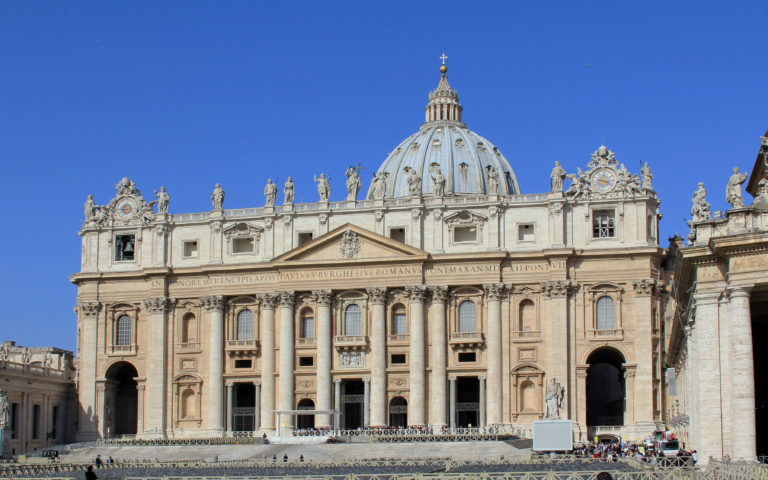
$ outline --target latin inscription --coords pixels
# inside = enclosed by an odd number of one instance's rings
[[[425,268],[425,274],[430,275],[459,274],[472,273],[493,273],[499,271],[499,264],[478,264],[476,265],[460,265],[434,266]]]

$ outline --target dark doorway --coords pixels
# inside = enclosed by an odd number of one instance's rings
[[[364,383],[360,380],[345,380],[342,386],[343,423],[344,429],[356,429],[364,427],[363,422]]]
[[[315,423],[315,418],[314,414],[310,415],[297,415],[297,429],[310,429],[314,428]],[[314,410],[315,406],[314,402],[310,399],[303,399],[298,403],[297,410]]]
[[[402,397],[395,397],[390,401],[389,408],[389,426],[394,427],[407,427],[407,401]]]
[[[135,379],[138,375],[136,368],[128,362],[118,362],[111,366],[105,376],[108,382],[108,389],[106,393],[105,410],[105,419],[111,435],[135,435],[137,430],[138,392],[137,383]]]
[[[480,398],[479,389],[479,381],[477,377],[457,377],[456,400],[456,419],[458,428],[479,427],[479,402]]]
[[[235,383],[233,390],[234,399],[232,413],[232,431],[255,431],[254,423],[255,407],[255,386],[251,383]]]
[[[756,419],[756,447],[757,455],[768,455],[768,349],[762,349],[762,340],[768,338],[768,287],[759,287],[752,291],[750,306],[752,325],[752,334],[753,346]]]
[[[588,366],[586,383],[587,391],[587,426],[622,426],[624,422],[625,400],[625,386],[622,369],[624,358],[618,351],[610,348],[602,348],[592,353],[587,360]]]

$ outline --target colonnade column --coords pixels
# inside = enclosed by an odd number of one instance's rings
[[[258,381],[253,381],[255,393],[254,402],[254,418],[253,429],[255,430],[259,429],[261,418],[260,406],[261,402],[261,383]]]
[[[501,343],[502,339],[501,316],[501,296],[504,290],[504,284],[486,284],[484,287],[487,303],[488,319],[486,345],[487,343],[487,391],[486,399],[487,423],[491,425],[499,425],[503,423],[502,416],[502,354]]]
[[[377,426],[387,426],[386,415],[387,391],[387,376],[386,371],[387,363],[386,340],[386,313],[385,309],[386,293],[386,288],[367,288],[371,307],[372,322],[371,329],[371,343],[370,348],[371,356],[370,397],[370,425]]]
[[[456,429],[456,386],[457,376],[451,376],[448,378],[449,382],[449,425],[451,429]]]
[[[751,287],[741,286],[729,287],[729,318],[731,339],[731,373],[732,407],[733,456],[735,460],[745,460],[754,461],[756,457],[756,431],[753,345],[750,306],[750,293]]]
[[[317,314],[317,329],[316,333],[317,349],[317,383],[316,387],[317,401],[316,406],[317,410],[332,410],[331,374],[332,364],[332,331],[331,318],[332,290],[314,290],[312,294],[316,296]],[[317,427],[330,427],[332,423],[331,417],[327,414],[320,414],[316,416]]]
[[[370,409],[370,394],[371,378],[363,378],[364,386],[363,416],[363,426],[370,426],[370,417],[369,413]]]
[[[170,305],[169,297],[159,297],[145,298],[143,302],[144,309],[148,312],[150,333],[149,337],[150,347],[148,353],[147,379],[146,384],[149,397],[148,408],[145,419],[145,429],[142,435],[160,438],[165,438],[167,394],[167,312]]]
[[[334,408],[338,413],[334,415],[334,429],[339,430],[341,426],[340,420],[341,416],[341,379],[333,379],[334,387]]]
[[[410,394],[408,421],[409,425],[418,426],[425,424],[425,349],[423,304],[426,287],[422,285],[405,287],[410,299],[410,313],[409,317],[410,331],[410,376],[409,380]]]
[[[262,387],[260,408],[261,414],[260,430],[275,430],[275,391],[275,318],[274,311],[277,297],[273,294],[265,294],[260,296],[261,304],[261,323],[260,327],[261,333],[261,383]]]
[[[295,349],[293,308],[294,304],[294,291],[284,291],[279,293],[281,309],[280,313],[281,331],[280,329],[279,384],[279,410],[290,410],[294,409],[294,366],[295,361],[294,354]],[[283,423],[289,429],[293,428],[295,416],[291,415],[287,415]],[[278,425],[278,431],[279,433],[283,425]]]
[[[98,314],[101,309],[101,304],[97,302],[80,302],[77,307],[80,339],[78,344],[81,348],[79,352],[79,367],[77,373],[79,380],[78,384],[80,405],[79,428],[76,437],[78,441],[87,441],[96,440],[99,435],[96,418],[102,414],[97,413],[96,394],[96,380],[98,376],[96,371],[97,337]]]
[[[556,280],[542,283],[544,293],[549,297],[552,331],[552,352],[550,380],[555,379],[563,385],[569,385],[569,368],[568,345],[569,332],[568,325],[568,294],[572,287],[571,280]],[[560,412],[561,418],[572,418],[572,408],[570,402],[573,393],[566,389],[564,411]]]
[[[710,457],[721,458],[724,453],[722,440],[723,436],[721,404],[721,379],[719,341],[719,304],[720,292],[700,292],[693,294],[695,310],[695,321],[690,340],[695,344],[695,360],[693,364],[696,371],[697,390],[698,398],[694,400],[694,414],[690,419],[694,431],[693,440],[699,444],[694,446],[700,457],[706,459]]]
[[[486,377],[482,376],[478,376],[479,384],[479,422],[478,427],[482,428],[487,425],[486,414],[488,404],[487,399],[486,390],[487,386],[486,381]]]
[[[222,295],[203,297],[202,302],[208,316],[208,322],[210,327],[209,338],[209,366],[208,413],[208,429],[213,433],[221,433],[225,429],[223,401],[224,391],[224,318],[223,313],[225,300]]]
[[[232,418],[234,405],[234,401],[233,390],[234,384],[231,382],[226,382],[227,392],[227,399],[226,428],[227,432],[232,432]]]
[[[433,313],[432,320],[431,351],[431,383],[429,416],[431,426],[439,428],[448,424],[446,408],[446,368],[447,364],[446,355],[447,342],[446,337],[446,314],[445,303],[448,287],[440,286],[431,289],[432,297],[431,309]]]

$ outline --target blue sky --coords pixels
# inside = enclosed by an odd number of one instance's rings
[[[365,192],[371,174],[397,144],[421,125],[427,94],[438,82],[439,54],[447,52],[450,84],[459,90],[467,126],[496,144],[512,164],[524,193],[546,192],[553,163],[558,159],[570,173],[587,163],[590,154],[603,142],[635,173],[648,160],[662,201],[662,238],[685,232],[691,194],[700,180],[706,184],[713,210],[725,209],[724,188],[733,165],[750,171],[768,120],[766,37],[768,2],[328,2],[42,2],[17,0],[0,3],[0,157],[3,168],[4,227],[0,240],[2,255],[0,339],[12,339],[23,345],[75,348],[75,290],[67,276],[79,269],[82,205],[89,192],[106,204],[121,176],[130,176],[150,200],[152,191],[164,184],[171,195],[171,213],[209,210],[213,183],[223,183],[228,208],[262,205],[265,179],[295,178],[297,201],[316,201],[312,173],[331,172],[331,200],[344,199],[343,175],[346,165],[362,163]]]

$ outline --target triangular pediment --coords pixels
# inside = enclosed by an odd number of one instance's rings
[[[352,224],[345,224],[299,247],[289,251],[274,259],[273,263],[277,264],[296,263],[330,263],[367,261],[415,260],[425,260],[429,256],[426,252]]]

